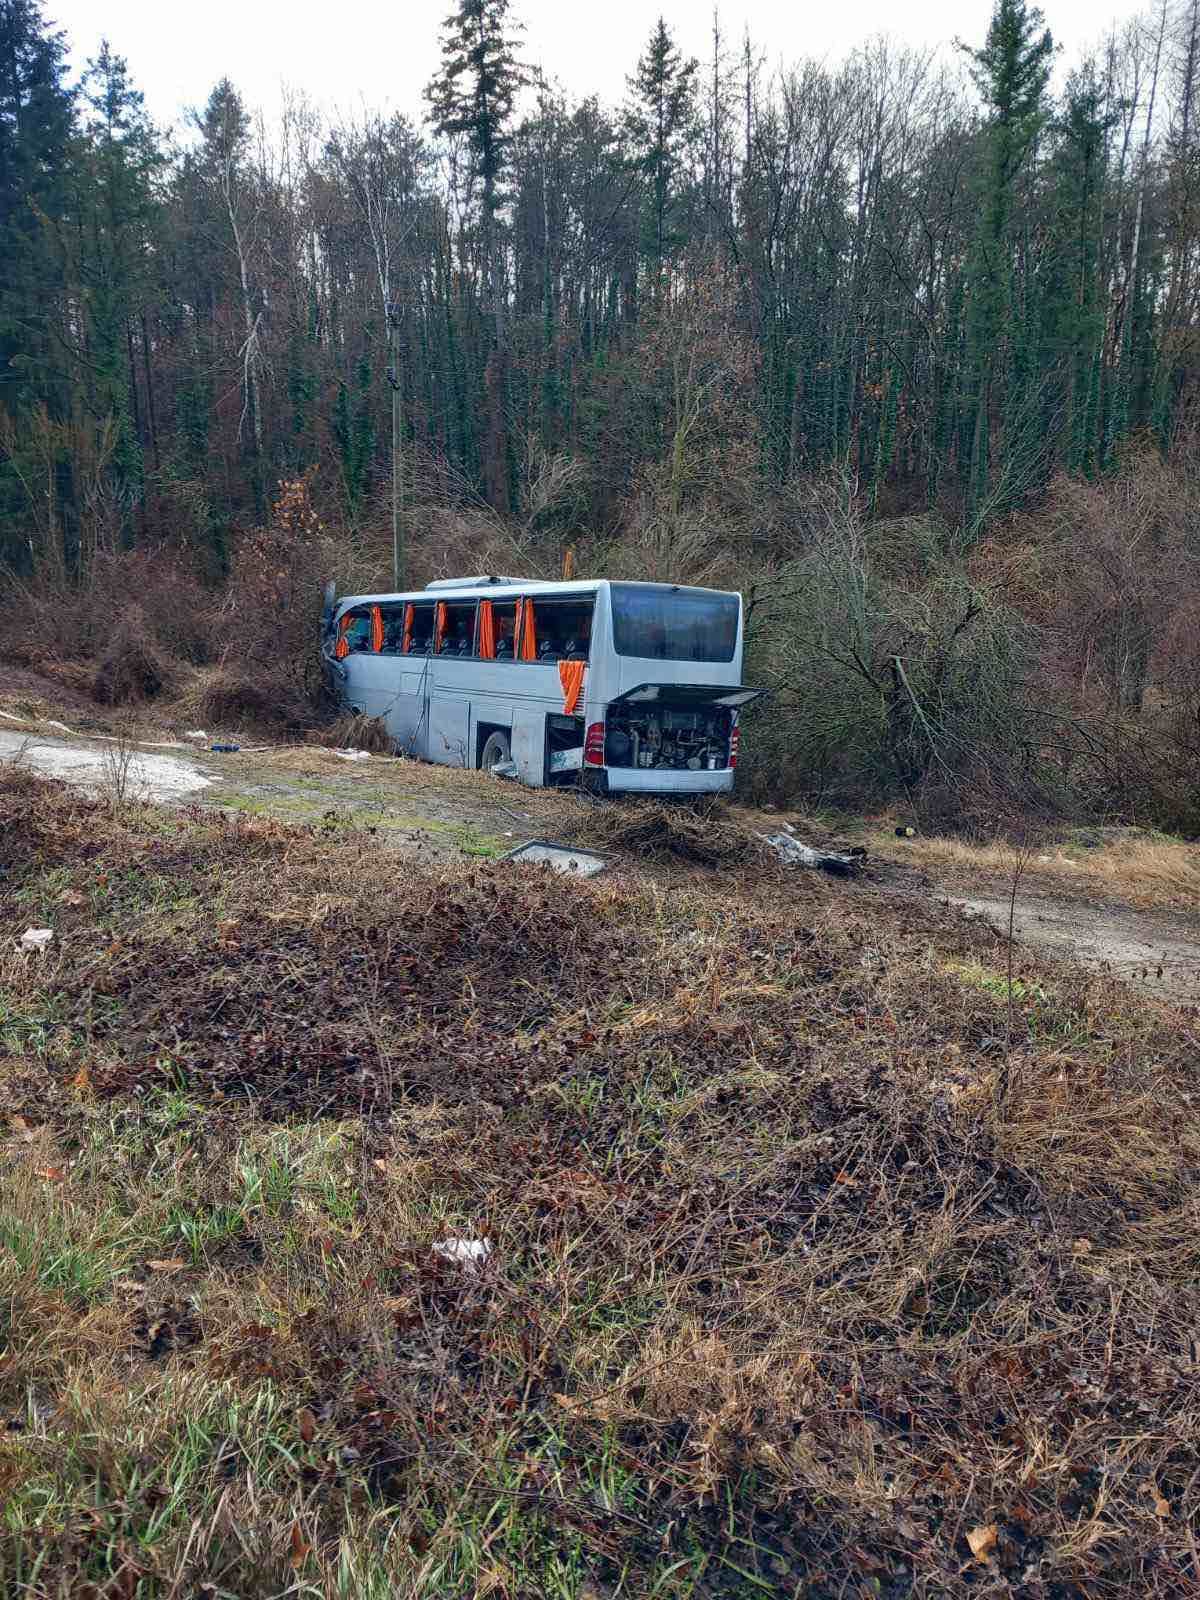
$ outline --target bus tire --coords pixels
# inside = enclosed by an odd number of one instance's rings
[[[507,733],[497,730],[489,734],[482,748],[478,769],[490,772],[496,766],[511,759],[510,745]]]

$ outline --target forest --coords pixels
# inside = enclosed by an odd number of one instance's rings
[[[898,797],[949,822],[985,823],[1022,809],[1094,810],[1194,833],[1200,819],[1200,535],[1196,534],[1197,329],[1200,324],[1200,0],[1166,0],[1085,50],[1054,38],[1027,0],[998,0],[986,36],[926,54],[877,38],[832,61],[769,70],[753,37],[730,38],[715,11],[706,59],[686,58],[663,19],[629,45],[629,74],[606,101],[575,97],[528,66],[535,51],[510,0],[459,0],[443,25],[441,64],[418,106],[334,115],[297,87],[271,108],[248,107],[230,76],[175,130],[154,127],[114,39],[76,80],[39,0],[0,0],[0,647],[77,684],[133,651],[137,693],[222,674],[301,721],[320,581],[405,586],[453,571],[589,572],[739,586],[750,602],[749,675],[774,691],[746,767],[750,790],[837,805]]]

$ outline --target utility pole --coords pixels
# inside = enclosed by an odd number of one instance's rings
[[[387,374],[392,400],[392,515],[394,592],[404,590],[406,550],[402,527],[404,511],[404,466],[401,439],[401,408],[402,386],[399,375],[399,349],[398,334],[401,308],[397,302],[389,302],[386,307],[389,344],[389,363]]]

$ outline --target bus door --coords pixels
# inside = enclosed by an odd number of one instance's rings
[[[383,632],[380,666],[384,671],[386,684],[379,712],[400,753],[420,757],[427,755],[431,655],[434,622],[432,601],[391,602],[382,606]]]

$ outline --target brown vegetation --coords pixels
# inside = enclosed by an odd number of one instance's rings
[[[0,866],[8,888],[2,956],[3,1294],[11,1336],[0,1374],[3,1585],[35,1595],[214,1590],[264,1596],[294,1582],[320,1594],[811,1595],[1007,1592],[1026,1597],[1177,1596],[1195,1584],[1200,1425],[1196,1406],[1195,1027],[1180,1016],[1068,971],[1022,964],[1007,1056],[994,934],[914,902],[865,911],[813,878],[670,892],[620,881],[578,886],[492,864],[453,873],[407,868],[399,906],[369,841],[204,814],[108,813],[10,772],[0,795]],[[490,1242],[487,1264],[473,1272],[431,1248],[457,1236]],[[13,936],[29,921],[56,929],[45,958],[15,954]]]
[[[627,800],[616,806],[583,798],[569,826],[572,840],[643,860],[673,860],[709,868],[762,867],[770,857],[754,834],[731,816],[723,803],[710,800],[688,805],[658,800]]]
[[[835,476],[758,500],[757,514],[771,529],[769,547],[756,556],[749,523],[753,486],[748,476],[677,495],[666,478],[645,478],[627,505],[619,538],[580,535],[571,545],[575,575],[635,576],[740,586],[748,597],[747,679],[772,691],[746,718],[740,786],[745,797],[840,808],[899,803],[931,829],[990,838],[1024,817],[1124,822],[1191,835],[1200,832],[1200,633],[1200,550],[1187,468],[1139,458],[1102,484],[1057,480],[1044,503],[969,548],[929,515],[872,523],[855,484]],[[235,542],[227,577],[214,581],[177,551],[135,551],[98,559],[82,582],[50,567],[21,581],[18,603],[0,618],[0,652],[109,704],[166,695],[185,724],[294,734],[329,722],[314,661],[320,590],[326,575],[359,592],[388,584],[386,535],[329,529],[316,513],[311,475],[283,484],[268,526]],[[423,536],[410,539],[411,582],[452,570],[505,570],[550,577],[562,568],[560,536],[470,505],[428,502],[412,514]]]

